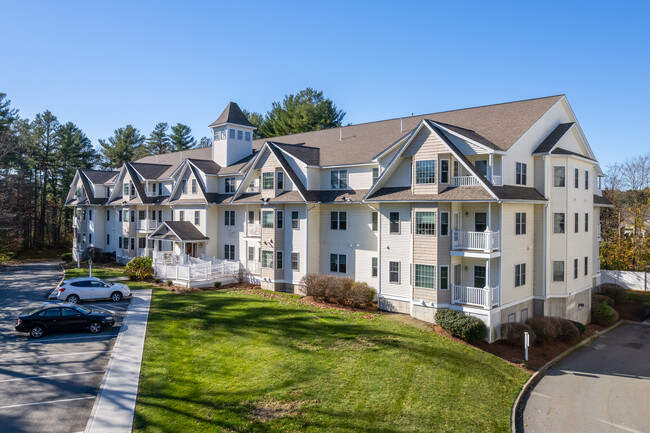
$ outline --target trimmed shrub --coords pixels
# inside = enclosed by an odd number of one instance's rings
[[[319,274],[312,273],[304,275],[301,281],[301,284],[304,288],[305,295],[313,297],[316,300],[322,301],[326,299],[326,285],[325,276]]]
[[[619,285],[614,283],[607,283],[599,285],[596,289],[598,293],[609,297],[617,304],[626,301],[628,294],[626,289]]]
[[[167,286],[172,286],[173,283],[172,280],[167,280],[166,282]]]
[[[571,321],[573,324],[578,330],[580,335],[584,334],[585,330],[585,325],[582,324],[582,323],[575,321]]]
[[[154,279],[154,281],[156,284],[160,284],[161,282],[162,281],[158,278]]]
[[[544,343],[554,341],[557,339],[560,333],[560,327],[559,322],[552,317],[534,317],[528,319],[526,323],[532,328],[535,333],[537,338],[537,342]]]
[[[501,326],[501,333],[502,339],[510,344],[518,346],[523,346],[525,338],[525,332],[529,332],[529,341],[531,345],[535,342],[536,338],[536,334],[529,325],[522,323],[506,323]]]
[[[125,275],[129,277],[130,280],[137,281],[142,281],[150,279],[154,277],[154,271],[152,266],[153,262],[152,257],[135,257],[130,261],[129,261],[125,267]]]
[[[348,302],[354,307],[358,307],[362,305],[370,305],[374,299],[376,293],[374,288],[370,287],[367,283],[363,282],[354,282],[351,286],[349,291],[348,298]]]
[[[111,262],[116,260],[116,253],[114,252],[105,252],[101,255],[103,255],[103,260]]]
[[[72,261],[73,258],[72,253],[63,253],[61,256],[61,260],[67,262]]]
[[[221,283],[220,281],[215,281],[213,285],[214,285],[215,288],[220,288],[222,284]]]
[[[560,331],[558,337],[559,340],[573,340],[579,338],[580,334],[578,329],[573,322],[567,319],[560,318],[556,318],[558,322]]]
[[[465,341],[472,343],[485,339],[487,334],[487,328],[484,322],[477,318],[466,315],[459,311],[446,309],[438,309],[435,315],[435,319],[436,323],[452,335]]]
[[[615,304],[614,300],[608,296],[600,294],[592,294],[592,305],[596,305],[605,302],[610,306],[614,306]]]
[[[350,291],[351,287],[355,280],[346,277],[326,276],[326,295],[329,301],[335,303],[342,304],[346,304]]]
[[[597,324],[603,326],[611,326],[619,320],[619,313],[608,305],[606,302],[595,305],[592,311],[592,321]]]

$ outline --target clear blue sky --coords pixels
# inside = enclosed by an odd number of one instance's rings
[[[273,102],[308,86],[318,89],[348,113],[343,121],[353,123],[565,93],[602,165],[650,151],[647,126],[650,122],[650,7],[647,2],[583,2],[383,2],[379,1],[313,2],[253,2],[72,1],[44,2],[0,0],[3,40],[0,68],[0,91],[6,92],[22,116],[30,118],[48,108],[62,121],[74,121],[97,145],[97,139],[111,136],[114,129],[131,123],[147,135],[158,121],[190,124],[196,139],[209,134],[208,126],[231,100],[249,110],[265,113]]]

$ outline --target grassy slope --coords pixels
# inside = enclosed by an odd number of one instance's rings
[[[149,323],[134,427],[136,432],[281,431],[509,431],[510,407],[528,374],[491,355],[446,339],[423,326],[414,326],[402,316],[343,312],[319,309],[301,304],[291,295],[281,295],[281,301],[268,294],[247,294],[239,292],[206,292],[179,296],[156,288]],[[289,408],[287,416],[262,423],[251,414],[261,407],[268,409]]]
[[[123,276],[123,268],[111,267],[104,267],[97,265],[99,266],[93,266],[92,273],[93,277],[103,278],[107,278],[118,277]],[[83,265],[87,267],[66,269],[65,274],[65,278],[68,279],[78,277],[87,277],[89,274],[89,270],[86,263]]]

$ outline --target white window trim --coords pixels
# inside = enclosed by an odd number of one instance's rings
[[[396,235],[400,235],[401,233],[401,215],[399,211],[389,211],[388,214],[388,230],[389,234]],[[391,225],[390,214],[393,213],[397,213],[398,215],[398,231],[396,232],[392,232],[391,229]]]
[[[519,161],[515,161],[515,185],[527,186],[527,163]],[[521,174],[522,179],[522,183],[517,182],[517,170],[519,164],[523,167],[521,168],[525,168],[525,173],[524,175],[523,170]],[[523,178],[525,176],[525,182]]]
[[[450,184],[451,182],[451,178],[450,180],[451,174],[451,163],[450,159],[440,159],[439,162],[439,177],[438,179],[440,184]],[[443,161],[447,161],[447,182],[443,182],[442,179],[442,168],[443,164],[442,163]]]
[[[330,230],[339,231],[347,231],[348,223],[349,222],[347,213],[349,212],[345,211],[330,211],[330,223],[329,221]],[[331,227],[331,214],[336,212],[337,216],[337,227],[338,228],[334,229]],[[345,215],[346,228],[341,230],[340,225],[341,220],[340,218],[340,214],[344,213]]]
[[[401,262],[399,261],[389,261],[388,264],[388,278],[389,284],[401,284]],[[398,272],[397,270],[398,276],[398,281],[396,282],[391,281],[390,277],[391,271],[391,266],[390,268],[391,263],[397,263],[398,265]]]
[[[284,269],[284,251],[282,250],[279,250],[275,251],[275,269],[279,269],[280,270]],[[281,266],[278,265],[280,261],[278,259],[278,255],[279,253],[282,257],[282,261]]]
[[[440,216],[439,217],[440,219],[438,227],[436,231],[436,235],[444,237],[448,237],[450,235],[451,227],[450,212],[448,211],[439,211]],[[447,214],[447,234],[445,235],[441,233],[442,223],[442,214]]]
[[[414,264],[413,265],[413,286],[416,288],[428,290],[437,290],[439,284],[437,279],[438,277],[435,273],[439,271],[436,269],[436,265],[425,264],[421,263],[416,263]],[[415,274],[416,274],[417,265],[418,266],[428,266],[433,268],[434,269],[434,286],[433,288],[429,287],[418,286],[416,283],[417,279]]]
[[[448,265],[440,265],[438,270],[439,274],[438,279],[438,289],[443,291],[447,291],[450,289],[451,281],[450,270],[450,266]],[[441,283],[442,279],[442,274],[441,269],[446,267],[447,271],[447,288],[443,288]]]
[[[290,259],[290,270],[297,272],[301,271],[300,270],[300,253],[298,252],[291,252]],[[296,264],[296,268],[293,267],[293,255],[296,254],[297,256]]]

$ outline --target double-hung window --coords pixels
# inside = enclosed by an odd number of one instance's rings
[[[400,234],[400,216],[399,212],[389,212],[389,233],[392,234]]]
[[[235,211],[229,210],[225,211],[224,218],[224,224],[227,226],[234,226],[235,224]]]
[[[389,283],[399,284],[400,282],[400,262],[393,261],[389,261]]]
[[[372,212],[371,215],[371,227],[373,232],[377,232],[378,230],[378,219],[379,217],[378,212]]]
[[[331,184],[331,189],[348,189],[348,170],[333,170],[330,172]]]
[[[515,183],[518,185],[526,185],[527,183],[527,167],[526,163],[518,162],[516,162],[516,176]]]
[[[274,227],[273,222],[273,211],[268,211],[264,210],[266,211],[262,211],[262,228],[272,228]]]
[[[553,281],[556,282],[563,282],[564,280],[564,261],[553,261]]]
[[[516,213],[515,214],[515,235],[525,235],[526,233],[526,213],[524,212],[518,212]]]
[[[183,179],[181,184],[182,192],[183,194],[187,194],[187,180],[185,179]]]
[[[578,278],[579,268],[579,262],[577,258],[575,259],[574,260],[574,279],[576,279]]]
[[[565,167],[563,166],[554,166],[554,187],[565,187]]]
[[[588,257],[584,257],[584,275],[587,276],[588,274]]]
[[[435,236],[435,227],[436,213],[431,211],[425,212],[415,212],[416,226],[416,235],[424,235]]]
[[[251,139],[251,133],[248,131],[246,131],[245,134],[245,141],[250,141]]]
[[[237,139],[239,140],[243,140],[243,131],[241,130],[237,130]]]
[[[194,213],[194,223],[196,226],[200,225],[200,211],[196,210]]]
[[[198,191],[197,186],[197,180],[192,178],[191,187],[192,194],[197,194]]]
[[[375,167],[376,168],[372,168],[372,184],[374,184],[377,180],[379,176],[379,168]]]
[[[514,286],[517,287],[522,286],[526,284],[526,265],[525,263],[523,264],[519,264],[515,265],[515,277]]]
[[[435,274],[436,266],[432,265],[415,264],[415,286],[421,288],[435,289],[435,285],[436,279]]]
[[[330,228],[333,230],[347,230],[347,212],[331,212],[331,221]]]
[[[125,182],[123,185],[123,194],[124,196],[128,196],[130,191],[129,184]]]
[[[179,212],[179,221],[184,221],[184,211],[182,210],[180,211]]]
[[[276,189],[281,190],[285,189],[284,188],[284,172],[282,171],[277,171],[276,174]]]
[[[585,170],[585,189],[588,190],[589,188],[589,171],[587,170]]]
[[[565,214],[563,213],[554,213],[554,233],[559,234],[565,233]]]
[[[123,220],[124,222],[128,222],[130,217],[130,211],[128,210],[123,210]]]
[[[279,229],[283,229],[283,224],[284,220],[283,215],[283,211],[279,210],[276,210],[276,228]]]
[[[576,168],[574,170],[574,186],[576,189],[579,188],[579,170],[580,169]]]
[[[229,128],[229,136],[231,139],[235,139],[236,130],[231,128],[230,130]]]
[[[274,253],[275,252],[271,251],[262,250],[261,255],[261,266],[264,268],[273,268],[273,257]]]
[[[449,160],[440,160],[440,183],[445,183],[445,184],[449,183]]]
[[[131,222],[135,222],[135,210],[131,210],[130,215],[130,220]]]
[[[344,254],[330,254],[330,271],[338,273],[347,273],[347,256]]]
[[[272,172],[266,172],[262,173],[262,189],[266,190],[270,190],[274,189],[274,173]]]
[[[449,234],[449,212],[444,211],[446,212],[440,212],[440,236],[448,236]]]
[[[225,260],[235,260],[235,245],[231,245],[227,244],[225,245],[224,246],[224,256]]]
[[[415,184],[435,184],[436,164],[436,160],[416,160]]]
[[[297,252],[292,252],[291,255],[291,270],[299,271],[299,253]]]
[[[378,258],[376,257],[372,257],[371,260],[371,277],[377,277],[378,275]]]
[[[283,269],[283,251],[276,251],[276,269]]]
[[[577,233],[579,232],[579,213],[574,213],[574,232]]]
[[[228,177],[224,179],[225,191],[225,193],[234,193],[236,188],[236,179],[233,177]]]
[[[585,219],[584,226],[585,232],[588,232],[589,230],[589,213],[585,213]]]
[[[106,221],[110,221],[110,210],[106,210]]]
[[[445,266],[440,266],[440,284],[439,289],[442,290],[448,290],[449,286],[449,266],[443,265]]]
[[[291,225],[292,229],[299,229],[300,227],[299,212],[297,211],[292,211],[291,216]]]
[[[143,210],[139,210],[138,213],[138,220],[145,220],[146,218],[146,212]]]

